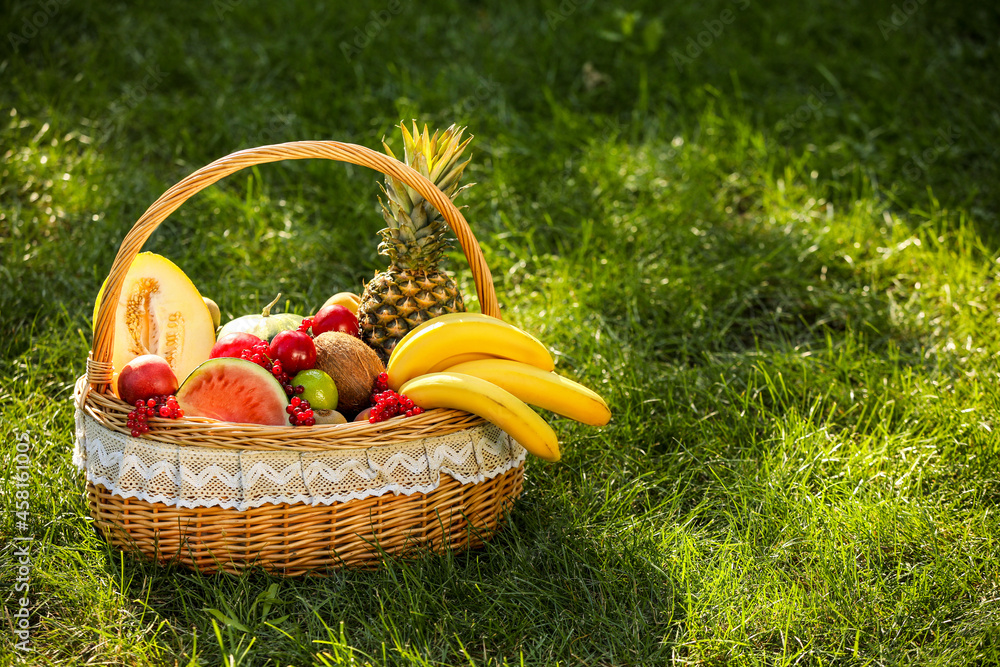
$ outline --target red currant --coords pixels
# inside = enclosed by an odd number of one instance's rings
[[[289,415],[289,423],[294,426],[310,426],[315,425],[315,416],[308,401],[295,396],[285,410]]]
[[[388,389],[382,389],[380,385],[386,381],[385,372],[376,380],[375,391],[371,397],[372,408],[369,414],[369,423],[376,423],[387,420],[400,415],[413,416],[423,413],[421,409],[413,404],[412,400],[405,396]]]
[[[150,428],[148,422],[149,417],[169,418],[174,419],[183,417],[183,412],[173,395],[158,395],[143,401],[136,401],[135,407],[127,416],[126,425],[134,438],[149,432]]]

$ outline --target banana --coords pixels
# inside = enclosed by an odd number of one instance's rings
[[[389,387],[396,391],[407,381],[425,373],[448,357],[460,354],[478,353],[510,359],[527,363],[547,371],[553,370],[554,362],[551,355],[541,342],[525,332],[498,319],[474,313],[455,313],[435,318],[422,324],[405,336],[393,350],[386,368],[389,380]]]
[[[420,375],[402,385],[401,392],[407,395],[416,405],[427,409],[436,407],[459,409],[483,417],[507,433],[531,453],[545,460],[556,461],[561,457],[555,432],[540,416],[525,403],[509,392],[488,381],[468,375],[447,372]]]
[[[461,363],[447,368],[447,372],[467,374],[493,383],[527,403],[592,426],[602,426],[608,423],[611,413],[606,403],[598,394],[578,383],[552,372],[546,372],[524,363],[502,359],[485,359]]]
[[[459,354],[447,357],[430,368],[426,371],[429,373],[439,372],[447,370],[455,365],[471,361],[487,359],[495,359],[499,358],[488,354],[472,352],[474,353]]]
[[[457,322],[468,322],[475,321],[493,323],[498,322],[507,326],[513,327],[514,326],[497,318],[480,313],[463,311],[461,312],[447,313],[430,319],[423,322],[416,327],[412,329],[398,342],[396,347],[398,347],[431,325],[446,322],[452,323]]]

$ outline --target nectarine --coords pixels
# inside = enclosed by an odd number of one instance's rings
[[[119,398],[133,406],[138,400],[146,400],[152,396],[174,394],[178,387],[178,381],[168,362],[163,358],[153,354],[146,354],[135,357],[126,364],[119,373],[117,383]]]

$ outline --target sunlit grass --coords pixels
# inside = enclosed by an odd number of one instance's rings
[[[997,99],[996,16],[987,10],[923,5],[895,31],[882,32],[893,7],[817,2],[775,9],[749,5],[694,60],[679,67],[671,54],[737,2],[695,5],[568,3],[542,8],[533,3],[406,4],[350,62],[338,46],[369,19],[370,8],[290,3],[182,3],[169,13],[85,3],[61,4],[37,35],[0,60],[0,433],[2,437],[0,588],[4,594],[0,665],[12,662],[16,519],[12,458],[17,437],[31,441],[32,664],[279,665],[631,664],[792,665],[992,664],[1000,658],[997,390]],[[461,121],[476,135],[465,210],[491,268],[505,317],[545,340],[565,373],[599,390],[613,407],[613,423],[599,430],[553,417],[565,454],[558,465],[529,459],[525,491],[503,532],[481,550],[388,564],[373,572],[334,572],[325,579],[212,576],[144,564],[109,549],[90,528],[81,476],[70,462],[73,434],[71,385],[84,370],[94,298],[127,229],[162,192],[196,168],[239,148],[288,140],[332,138],[377,147],[398,120],[412,117],[441,125]],[[258,310],[281,291],[284,307],[305,313],[343,289],[357,289],[380,266],[376,174],[359,168],[309,160],[248,169],[194,196],[153,235],[147,248],[168,255],[231,317]],[[5,9],[0,34],[19,33],[36,4]],[[449,260],[471,304],[473,286],[459,252]]]

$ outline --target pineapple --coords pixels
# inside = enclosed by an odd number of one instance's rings
[[[386,271],[378,273],[366,284],[357,313],[362,337],[386,363],[397,342],[409,331],[424,321],[443,314],[465,310],[462,297],[454,280],[438,268],[443,254],[450,245],[446,235],[450,228],[439,212],[417,192],[394,178],[386,176],[383,191],[386,201],[379,198],[387,227],[380,231],[379,253],[389,257],[390,263]],[[452,200],[469,185],[459,187],[459,181],[468,161],[458,163],[471,138],[461,139],[464,129],[453,125],[443,132],[437,131],[429,137],[426,125],[421,135],[414,121],[412,133],[401,123],[404,146],[404,161],[431,181]],[[390,148],[383,142],[387,155],[396,158]]]

